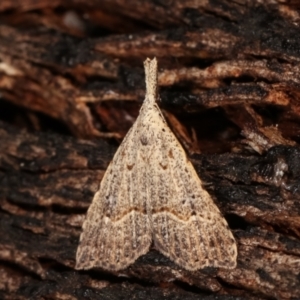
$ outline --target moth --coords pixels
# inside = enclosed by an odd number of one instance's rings
[[[231,269],[236,267],[237,251],[236,243],[226,221],[203,186],[198,176],[181,145],[168,126],[156,102],[158,98],[157,91],[157,59],[152,60],[148,59],[144,62],[146,81],[146,95],[138,117],[119,147],[104,176],[89,208],[84,222],[76,257],[76,269],[88,269],[97,267],[112,271],[122,270],[134,263],[137,258],[147,253],[152,243],[157,250],[183,268],[192,271],[209,266]]]

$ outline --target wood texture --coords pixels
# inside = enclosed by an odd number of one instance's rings
[[[2,0],[0,6],[0,221],[0,299],[118,299],[122,298],[185,299],[236,299],[299,299],[300,240],[299,183],[300,174],[299,125],[299,65],[300,57],[299,4],[295,1],[133,1],[64,1]],[[210,268],[195,272],[184,271],[153,249],[122,273],[106,273],[102,270],[75,272],[75,254],[83,218],[101,179],[119,143],[135,120],[144,95],[144,76],[141,62],[148,56],[158,56],[160,67],[159,82],[162,108],[170,126],[189,153],[192,162],[210,194],[226,218],[238,244],[238,264],[236,269],[228,271]]]

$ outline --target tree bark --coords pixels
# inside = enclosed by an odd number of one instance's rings
[[[25,1],[1,0],[0,5],[0,287],[0,299],[200,299],[297,299],[300,295],[300,161],[299,134],[300,57],[299,4],[295,1],[159,1],[107,0],[101,1],[61,0]],[[170,126],[185,148],[200,178],[229,223],[238,244],[238,266],[233,270],[206,268],[193,273],[182,269],[151,247],[150,251],[125,270],[113,273],[101,270],[79,271],[74,270],[76,249],[85,214],[117,146],[135,120],[145,92],[142,62],[148,56],[158,57],[159,67],[160,104]]]

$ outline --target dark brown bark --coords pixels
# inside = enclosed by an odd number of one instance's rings
[[[299,137],[300,53],[299,6],[296,1],[265,1],[263,5],[258,1],[120,1],[4,0],[0,2],[0,147],[0,299],[200,299],[297,299],[300,295],[300,158]],[[238,267],[232,271],[209,268],[195,272],[184,271],[153,249],[126,270],[114,274],[100,270],[80,272],[74,270],[75,255],[83,218],[108,164],[116,149],[115,142],[120,141],[134,121],[144,94],[143,59],[158,56],[160,69],[159,80],[162,107],[171,127],[185,147],[201,179],[228,221],[238,243]]]

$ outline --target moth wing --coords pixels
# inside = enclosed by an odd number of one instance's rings
[[[83,231],[81,235],[76,257],[76,269],[87,269],[98,267],[109,270],[118,270],[123,269],[134,262],[139,256],[145,254],[150,247],[151,241],[150,225],[146,206],[147,200],[145,176],[146,167],[143,160],[139,162],[138,153],[138,149],[136,146],[136,132],[138,125],[138,119],[124,139],[109,166],[101,182],[98,192],[96,193],[87,213],[86,219],[83,224]]]
[[[153,233],[153,239],[155,247],[163,254],[185,269],[192,270],[200,269],[207,266],[229,268],[227,269],[235,268],[236,264],[237,253],[236,242],[225,220],[209,195],[202,187],[202,183],[180,144],[165,122],[163,118],[158,114],[155,128],[159,129],[156,134],[156,141],[157,145],[151,157],[148,174],[150,191],[151,207],[151,218]]]

